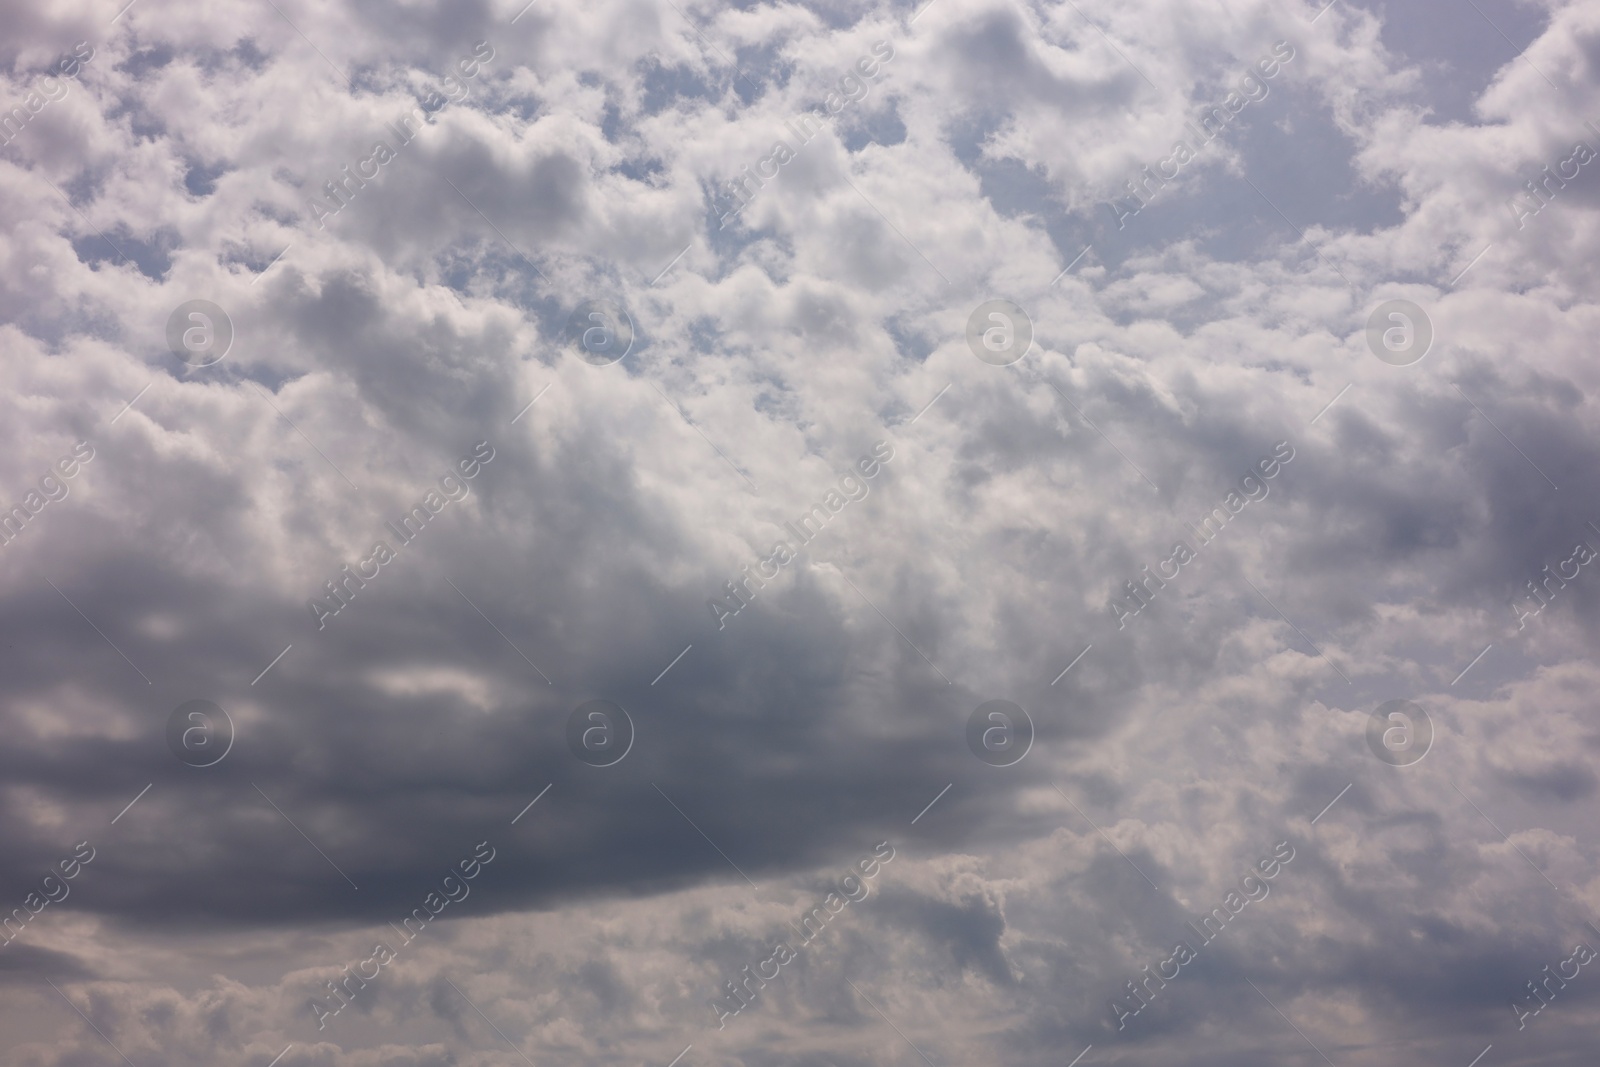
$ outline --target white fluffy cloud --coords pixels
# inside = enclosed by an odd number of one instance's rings
[[[1595,575],[1570,563],[1579,541],[1598,548],[1592,297],[1600,137],[1600,14],[1576,2],[1416,7],[933,0],[930,5],[288,4],[230,10],[138,3],[2,6],[0,171],[0,484],[4,569],[0,912],[20,908],[0,955],[6,1063],[344,1067],[593,1063],[859,1065],[1140,1060],[1354,1064],[1583,1062],[1596,1018],[1586,969],[1532,1015],[1529,983],[1599,936],[1600,855],[1585,813],[1594,798]],[[712,1005],[881,841],[896,858],[723,1027]],[[497,858],[323,1028],[310,1004],[395,930],[480,840]],[[1022,762],[997,769],[968,751],[968,718],[993,698],[1026,708],[1035,736]],[[173,709],[200,698],[228,712],[233,746],[213,767],[187,766],[168,749]],[[598,698],[627,709],[632,747],[614,766],[589,766],[569,748],[574,708]],[[1434,738],[1423,762],[1393,767],[1368,747],[1369,718],[1396,698],[1425,709]],[[1398,368],[1368,348],[1368,316],[1391,299],[1419,305],[1434,337],[1425,359]],[[192,367],[169,348],[169,319],[193,299],[221,306],[234,336],[222,361]],[[1005,368],[974,358],[968,318],[994,298],[1027,312],[1032,349]],[[627,309],[633,345],[609,367],[579,358],[568,319],[589,300]],[[1190,930],[1281,842],[1296,856],[1212,943]],[[81,840],[97,849],[64,898],[33,911],[42,877]],[[1129,986],[1183,941],[1197,952],[1134,1016]],[[837,511],[825,502],[875,445],[894,455]],[[391,529],[432,490],[439,506],[412,540]],[[791,527],[821,501],[827,523],[804,543]],[[803,144],[793,122],[816,106],[831,112]],[[1230,116],[1214,140],[1193,131],[1213,105]],[[1293,451],[1257,492],[1241,476]]]

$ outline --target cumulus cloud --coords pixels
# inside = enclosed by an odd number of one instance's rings
[[[270,4],[230,12],[137,2],[4,7],[0,63],[0,442],[5,746],[0,746],[0,1024],[7,1063],[354,1067],[596,1062],[829,1065],[1147,1061],[1371,1064],[1583,1062],[1600,977],[1559,973],[1579,942],[1600,949],[1600,858],[1593,837],[1597,512],[1592,236],[1600,224],[1600,15],[1583,4],[1059,4],[942,0],[924,4]],[[843,882],[875,848],[894,853],[858,893]]]

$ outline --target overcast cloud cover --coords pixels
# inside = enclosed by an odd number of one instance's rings
[[[1050,1065],[1588,1067],[1600,1018],[1600,841],[1596,834],[1600,333],[1600,6],[1580,0],[886,2],[134,0],[0,0],[0,588],[0,1062],[9,1067],[405,1067]]]

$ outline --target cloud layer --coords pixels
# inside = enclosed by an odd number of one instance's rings
[[[0,777],[0,1059],[23,1066],[480,1067],[626,1062],[797,1067],[1063,1063],[1576,1065],[1591,1060],[1600,982],[1573,949],[1600,946],[1600,842],[1594,840],[1598,510],[1595,242],[1600,221],[1600,11],[1577,2],[1375,5],[943,1],[914,6],[603,4],[0,4],[0,345],[1,622]]]

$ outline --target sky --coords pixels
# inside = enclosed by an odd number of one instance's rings
[[[0,1062],[7,1067],[913,1067],[1588,1066],[1600,1003],[1600,843],[1597,837],[1599,482],[1600,7],[1571,0],[1284,0],[701,2],[0,0],[0,968]]]

